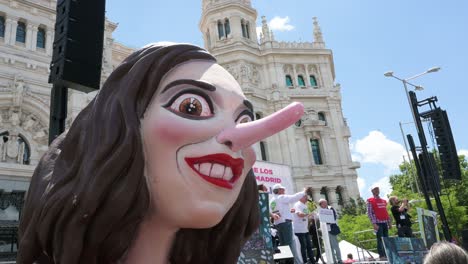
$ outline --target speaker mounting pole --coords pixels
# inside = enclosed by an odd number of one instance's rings
[[[53,84],[51,92],[50,114],[49,137],[49,144],[60,134],[64,132],[65,128],[67,113],[68,88],[88,93],[99,89],[101,78],[101,70],[104,40],[105,20],[105,0],[88,0],[84,1],[72,0],[58,0],[56,12],[55,34],[53,46],[53,53],[50,68],[49,83]]]
[[[436,182],[435,177],[439,177],[434,173],[437,169],[436,164],[433,163],[433,159],[430,158],[427,148],[427,142],[421,120],[421,116],[419,112],[418,106],[419,106],[415,92],[409,91],[409,96],[418,134],[419,139],[422,151],[422,156],[425,161],[425,168],[424,168],[428,175],[424,175],[428,178],[427,179],[430,184],[426,187],[432,188],[436,186]],[[432,191],[441,220],[442,224],[442,228],[446,241],[452,241],[452,236],[450,230],[442,204],[440,198],[439,191],[433,188]]]
[[[68,93],[68,88],[62,85],[58,84],[53,84],[51,92],[50,110],[49,139],[49,146],[55,138],[59,135],[65,131],[65,124],[67,115]]]

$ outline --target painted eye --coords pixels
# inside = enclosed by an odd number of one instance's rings
[[[252,120],[250,116],[248,115],[244,115],[239,118],[237,123],[239,124],[251,122]]]
[[[185,93],[176,98],[169,108],[174,111],[180,113],[187,115],[193,116],[204,117],[208,117],[213,115],[209,104],[205,98],[199,95],[194,94],[190,93]]]

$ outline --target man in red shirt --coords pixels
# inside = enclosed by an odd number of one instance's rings
[[[377,237],[377,248],[379,256],[381,260],[386,260],[386,256],[385,251],[383,245],[382,237],[388,237],[388,229],[391,228],[391,220],[387,211],[387,201],[379,197],[380,191],[378,186],[374,186],[370,188],[373,196],[367,200],[367,213],[370,220],[372,224]]]

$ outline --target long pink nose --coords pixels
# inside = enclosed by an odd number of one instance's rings
[[[302,103],[295,102],[282,109],[264,118],[254,121],[237,125],[234,127],[223,130],[216,138],[219,143],[223,144],[230,143],[232,151],[236,152],[252,145],[287,128],[301,118],[304,112],[304,107]]]

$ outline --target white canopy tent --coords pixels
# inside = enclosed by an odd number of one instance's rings
[[[339,245],[341,253],[342,260],[345,261],[347,258],[347,256],[350,252],[353,256],[353,259],[363,261],[363,260],[367,260],[370,258],[369,253],[375,259],[379,259],[379,255],[377,253],[365,250],[347,241],[343,240],[339,242]],[[326,254],[324,252],[321,257],[325,260],[324,261],[328,263],[326,258]]]

